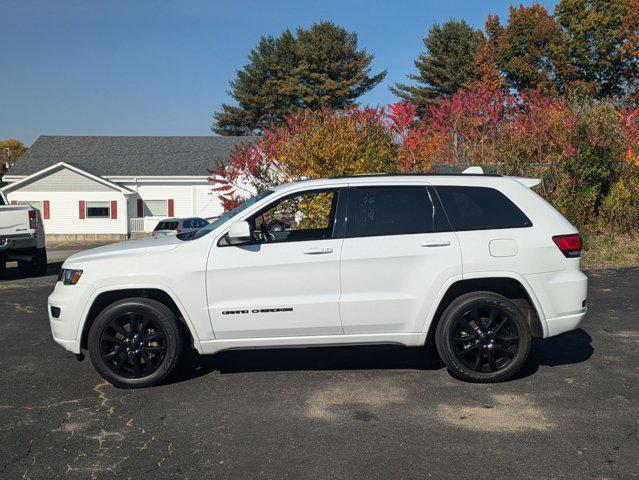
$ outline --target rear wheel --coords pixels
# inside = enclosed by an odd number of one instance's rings
[[[269,225],[269,232],[281,232],[285,230],[284,224],[280,222],[274,222]]]
[[[46,250],[47,249],[43,248],[37,250],[35,258],[35,274],[41,276],[46,275],[47,271],[48,262]]]
[[[30,260],[20,261],[17,262],[19,274],[26,277],[37,275],[45,275],[47,270],[47,256],[45,248],[38,248]]]
[[[142,298],[129,298],[114,303],[101,312],[92,325],[89,334],[88,345],[91,361],[100,375],[116,387],[126,388],[147,387],[157,384],[173,371],[181,356],[183,346],[182,335],[174,314],[168,307],[158,301]]]
[[[490,292],[474,292],[459,297],[446,309],[438,325],[436,333],[437,349],[452,375],[464,380],[474,382],[494,382],[506,380],[515,374],[521,367],[529,355],[531,346],[531,333],[522,313],[516,305],[506,297]]]

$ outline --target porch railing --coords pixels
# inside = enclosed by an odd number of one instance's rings
[[[164,217],[133,217],[129,219],[129,230],[131,233],[152,232],[157,225]]]

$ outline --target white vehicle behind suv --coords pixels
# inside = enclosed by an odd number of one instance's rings
[[[45,275],[47,268],[47,258],[45,242],[45,234],[42,219],[38,210],[33,206],[26,204],[9,204],[3,192],[0,190],[0,271],[4,270],[8,261],[16,261],[19,273],[24,276],[39,275]]]
[[[548,337],[577,328],[586,311],[587,278],[580,270],[581,239],[576,229],[549,204],[529,188],[539,181],[510,177],[464,174],[403,176],[377,175],[313,180],[284,184],[259,194],[191,236],[167,236],[102,247],[69,257],[49,301],[50,322],[55,341],[76,354],[87,348],[96,370],[108,381],[119,387],[149,386],[160,381],[174,369],[187,342],[203,355],[238,348],[344,345],[389,343],[418,347],[433,339],[451,374],[467,381],[494,382],[514,376],[529,355],[532,337]],[[289,217],[285,228],[276,232],[267,227],[278,214]]]

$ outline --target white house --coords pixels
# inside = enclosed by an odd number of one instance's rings
[[[54,136],[40,136],[23,157],[5,174],[4,179],[9,184],[2,188],[11,203],[30,203],[40,210],[48,238],[126,238],[132,234],[152,231],[159,220],[169,217],[214,217],[222,214],[222,207],[208,180],[209,170],[227,162],[234,146],[245,141],[253,141],[255,137],[212,137]]]

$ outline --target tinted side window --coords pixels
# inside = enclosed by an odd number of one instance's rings
[[[429,233],[433,231],[434,216],[435,212],[426,187],[364,187],[349,189],[346,231],[346,237],[351,237]]]
[[[436,190],[442,202],[453,230],[479,230],[529,227],[533,225],[523,212],[510,200],[496,189],[483,187],[436,186]]]

